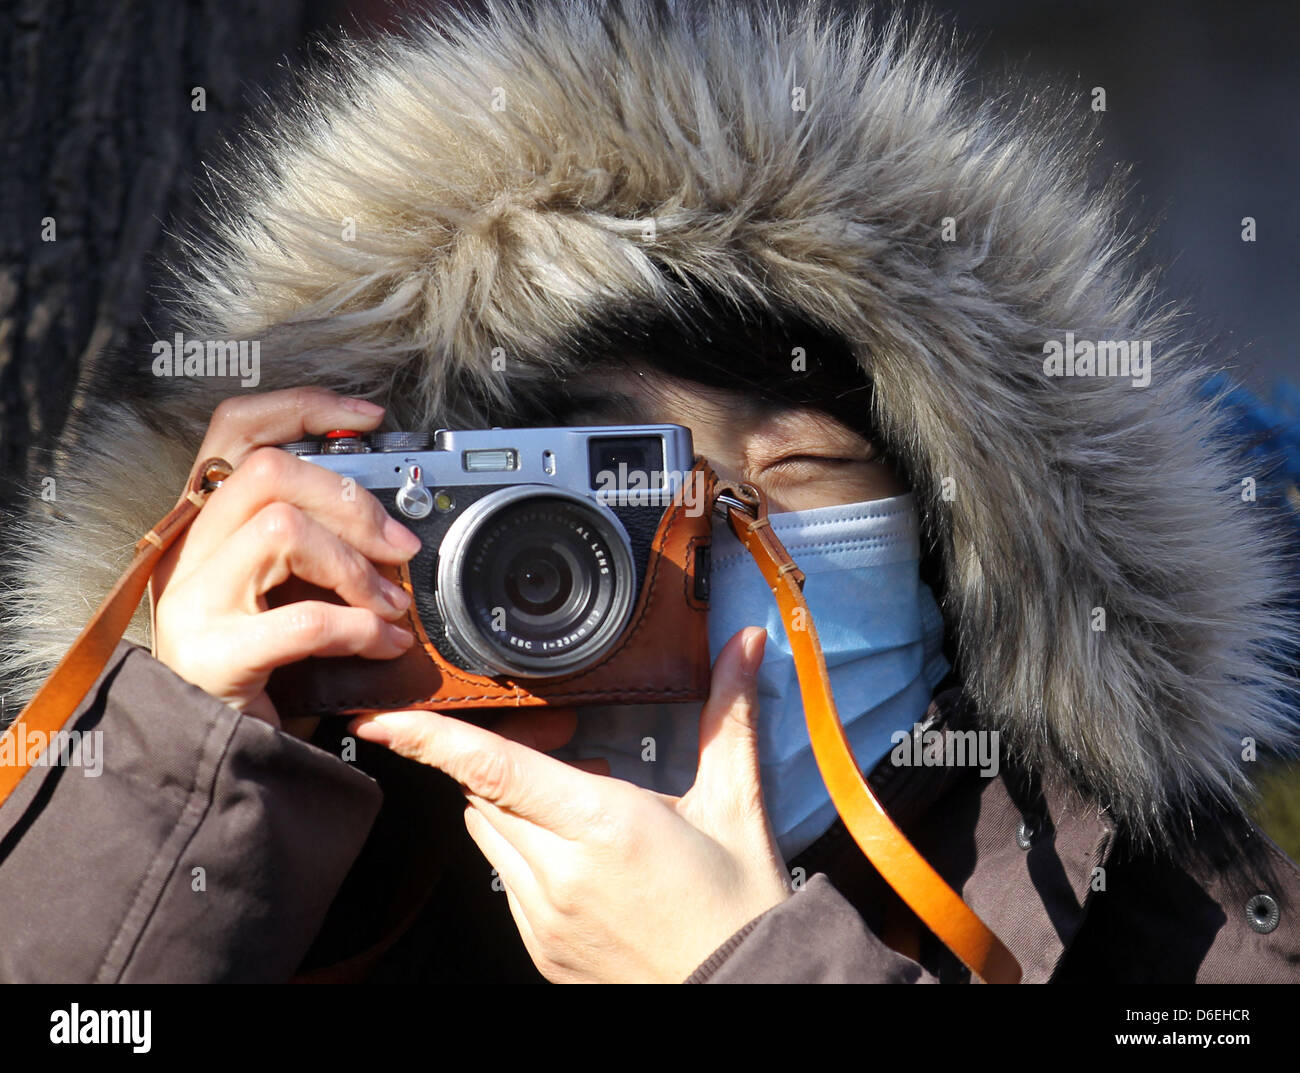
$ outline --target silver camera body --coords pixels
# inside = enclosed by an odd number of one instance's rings
[[[416,611],[429,638],[447,661],[474,674],[542,679],[575,674],[595,664],[610,650],[632,618],[660,520],[677,498],[704,494],[691,486],[695,460],[690,430],[678,425],[633,425],[412,432],[355,433],[343,429],[316,440],[282,445],[284,449],[362,486],[422,539],[423,547],[408,565]],[[698,578],[707,598],[707,569]]]

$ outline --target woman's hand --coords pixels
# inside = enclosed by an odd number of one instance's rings
[[[223,401],[214,413],[197,460],[220,455],[237,468],[212,495],[187,532],[163,557],[153,576],[156,657],[180,676],[235,708],[279,726],[278,716],[264,688],[272,669],[311,656],[357,655],[377,659],[394,658],[412,645],[412,634],[394,623],[410,601],[405,591],[381,576],[373,563],[397,564],[409,560],[421,546],[418,537],[390,516],[369,492],[327,470],[271,446],[340,428],[368,431],[379,425],[383,408],[315,387],[266,393]],[[338,594],[347,605],[305,599],[269,610],[265,593],[292,577]]]
[[[763,806],[758,764],[756,679],[766,633],[751,627],[732,637],[715,664],[710,695],[701,715],[699,765],[694,786],[677,799],[570,766],[467,723],[425,711],[390,713],[355,721],[353,733],[447,772],[465,787],[467,829],[501,877],[522,938],[538,969],[552,981],[681,982],[740,927],[790,896],[788,878]]]

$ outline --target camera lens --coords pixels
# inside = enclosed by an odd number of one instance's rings
[[[564,605],[573,590],[573,576],[568,563],[551,549],[541,548],[519,553],[507,569],[505,583],[506,594],[513,603],[526,613],[535,616],[548,616]]]
[[[515,486],[491,494],[472,504],[449,530],[440,548],[438,598],[449,640],[465,658],[487,673],[537,678],[573,673],[599,659],[619,637],[630,616],[636,590],[629,541],[613,514],[584,497],[547,487]]]

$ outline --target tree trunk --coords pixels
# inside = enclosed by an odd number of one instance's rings
[[[5,119],[0,137],[0,367],[0,503],[18,495],[42,467],[29,452],[57,438],[69,414],[76,387],[95,355],[156,319],[153,258],[166,254],[168,228],[193,209],[192,181],[204,157],[245,113],[249,96],[274,76],[277,64],[298,54],[311,28],[303,0],[135,0],[129,3],[79,3],[74,0],[0,0],[0,115]]]

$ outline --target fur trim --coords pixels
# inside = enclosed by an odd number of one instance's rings
[[[1239,759],[1244,737],[1278,749],[1296,740],[1268,645],[1294,633],[1278,607],[1288,577],[1280,546],[1240,491],[1213,407],[1195,394],[1204,368],[1174,337],[1173,316],[1134,267],[1132,243],[1117,222],[1119,192],[1088,182],[1086,107],[1063,96],[1021,111],[963,100],[960,69],[936,41],[935,28],[839,17],[818,3],[785,13],[755,6],[576,0],[525,12],[506,2],[381,44],[344,43],[331,70],[307,77],[301,97],[235,158],[182,275],[177,323],[188,337],[261,340],[262,390],[315,382],[388,404],[397,426],[478,425],[566,367],[566,343],[591,323],[628,308],[688,309],[699,290],[746,305],[795,310],[848,340],[875,384],[876,418],[892,451],[908,468],[945,561],[948,615],[969,690],[983,714],[1039,773],[1064,776],[1141,837],[1161,837],[1197,807],[1232,802],[1249,786]],[[74,429],[105,429],[94,449],[58,463],[57,524],[39,503],[21,528],[4,667],[23,696],[62,652],[121,566],[138,534],[170,505],[225,382],[154,381],[146,348],[102,361]],[[1120,377],[1046,377],[1043,345],[1069,331],[1082,340],[1148,340],[1154,357],[1147,388]],[[940,235],[945,216],[956,219],[955,241]],[[1105,632],[1094,631],[1094,608],[1105,609]]]

